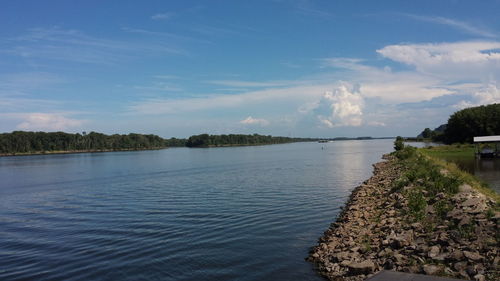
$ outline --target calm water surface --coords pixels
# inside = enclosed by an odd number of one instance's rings
[[[474,175],[485,182],[493,189],[500,194],[500,158],[491,159],[483,158],[484,159],[475,158],[474,156],[466,157],[456,157],[450,156],[448,157],[443,157],[447,160],[455,163],[461,168],[466,171]]]
[[[477,158],[472,154],[468,156],[454,156],[456,155],[441,156],[444,160],[457,164],[461,169],[466,171],[474,175],[478,178],[487,183],[493,189],[500,194],[500,158],[490,159],[485,158],[481,159]],[[407,142],[407,144],[417,147],[422,147],[442,145],[437,143],[417,142]]]
[[[392,140],[373,140],[369,141],[342,141],[324,144],[314,143],[300,143],[268,146],[200,149],[181,148],[152,151],[13,157],[0,157],[0,280],[321,280],[314,272],[311,265],[304,261],[309,249],[334,219],[353,188],[371,175],[373,163],[380,161],[381,155],[392,150]]]

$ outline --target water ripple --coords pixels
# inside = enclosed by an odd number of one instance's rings
[[[321,280],[304,259],[310,247],[334,219],[353,187],[370,176],[372,164],[379,159],[383,151],[390,151],[391,141],[354,142],[331,143],[324,151],[317,143],[213,149],[173,149],[157,151],[67,155],[61,156],[19,157],[0,158],[0,176],[3,180],[0,190],[0,280]]]

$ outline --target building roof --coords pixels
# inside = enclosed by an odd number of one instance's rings
[[[484,136],[474,137],[474,142],[500,142],[500,135],[496,135],[498,136]]]

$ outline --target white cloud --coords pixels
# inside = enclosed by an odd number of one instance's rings
[[[271,123],[268,120],[264,119],[254,118],[250,116],[249,116],[245,119],[240,121],[239,123],[247,125],[256,125],[263,126],[267,126]]]
[[[83,125],[87,120],[82,120],[74,119],[64,116],[67,114],[61,113],[44,113],[35,112],[31,113],[19,113],[1,114],[5,117],[18,120],[18,124],[15,128],[22,130],[47,131],[61,131],[74,128],[77,128]]]
[[[473,41],[469,42],[446,43],[436,44],[410,44],[390,45],[376,51],[383,56],[392,60],[409,65],[414,66],[418,72],[431,75],[443,79],[455,80],[462,79],[489,79],[497,76],[500,72],[500,42],[478,41]]]
[[[484,105],[495,103],[500,103],[500,89],[494,84],[490,84],[478,90],[472,94],[472,101],[462,101],[458,103],[455,107],[460,109],[468,107]]]
[[[163,54],[187,55],[186,51],[174,45],[173,39],[167,43],[160,38],[153,36],[139,40],[135,38],[127,40],[117,40],[107,39],[90,36],[78,30],[68,30],[57,27],[50,28],[35,28],[29,29],[27,33],[21,36],[7,40],[0,52],[21,57],[24,59],[48,59],[58,61],[67,61],[76,63],[99,64],[116,64],[125,60],[136,57],[140,54],[156,55]]]
[[[383,127],[387,126],[384,122],[374,121],[369,121],[367,124],[369,125],[367,126]]]
[[[363,97],[358,93],[348,88],[348,85],[341,85],[332,92],[325,92],[316,109],[314,110],[320,123],[330,128],[341,126],[362,126],[362,119],[364,103]]]
[[[493,80],[500,75],[499,42],[466,42],[435,44],[404,44],[387,46],[377,51],[383,56],[394,61],[415,67],[415,69],[395,70],[383,65],[371,67],[370,62],[354,58],[330,58],[321,60],[322,73],[290,81],[259,81],[225,80],[204,81],[209,83],[236,88],[236,93],[198,95],[191,93],[184,98],[146,99],[137,102],[129,107],[129,114],[135,115],[166,114],[172,116],[193,119],[195,115],[210,113],[214,120],[228,120],[234,124],[256,123],[256,118],[250,117],[244,120],[237,119],[235,112],[247,114],[254,112],[270,112],[265,118],[274,120],[269,128],[278,128],[277,120],[287,115],[294,125],[288,124],[289,128],[296,126],[312,131],[318,129],[317,124],[327,128],[335,128],[335,132],[358,130],[360,126],[367,130],[390,132],[396,124],[426,124],[425,118],[445,121],[444,115],[453,110],[452,106],[465,96],[470,98],[463,99],[470,104],[485,103],[498,100],[497,91],[498,87],[481,90],[488,84],[496,85]],[[425,117],[402,113],[415,104],[428,102],[429,108],[426,108]],[[439,101],[433,99],[447,95],[445,108],[438,108]],[[263,89],[246,91],[237,87],[259,88]],[[406,125],[396,128],[409,131],[409,127]],[[330,89],[337,90],[321,95]],[[335,71],[330,71],[327,67],[334,67]]]
[[[159,13],[154,15],[153,16],[152,14],[151,19],[156,20],[165,20],[170,19],[173,15],[173,13]]]
[[[208,83],[218,85],[233,87],[275,87],[282,86],[280,87],[286,86],[298,83],[295,81],[279,81],[257,82],[251,81],[229,80],[212,80],[210,81],[205,81]]]

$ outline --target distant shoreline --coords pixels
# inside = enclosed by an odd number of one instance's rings
[[[155,150],[159,150],[169,148],[167,147],[156,147],[158,148],[154,148],[132,149],[110,149],[88,150],[79,150],[57,151],[40,151],[34,152],[12,153],[4,153],[0,154],[0,157],[21,156],[43,155],[64,154],[73,154],[90,153],[113,152],[136,151]]]

